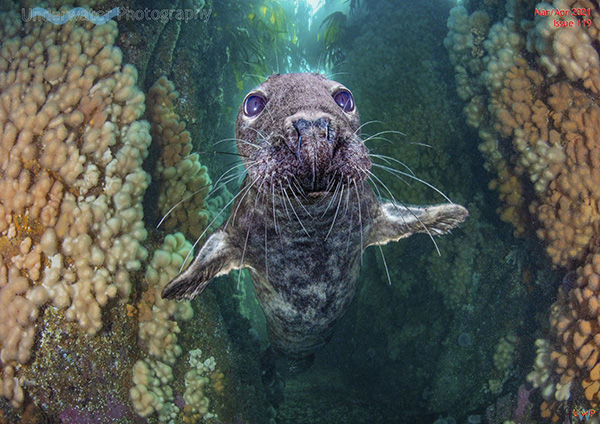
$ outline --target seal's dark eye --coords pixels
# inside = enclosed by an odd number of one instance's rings
[[[264,108],[266,104],[266,100],[263,95],[257,94],[248,95],[244,101],[243,107],[244,115],[247,117],[254,117],[261,113]]]
[[[336,103],[341,107],[344,112],[352,112],[354,109],[354,101],[352,95],[349,91],[342,89],[333,94],[333,98]]]

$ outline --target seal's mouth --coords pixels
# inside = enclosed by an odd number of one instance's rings
[[[247,170],[250,178],[265,195],[291,191],[300,198],[310,198],[314,199],[326,197],[340,190],[342,186],[350,185],[362,188],[369,175],[371,165],[368,150],[358,135],[348,132],[341,132],[326,119],[319,118],[315,120],[300,119],[286,127],[279,136],[271,135],[270,140],[276,140],[280,142],[257,141],[257,145],[263,145],[253,151],[254,155],[248,158]]]

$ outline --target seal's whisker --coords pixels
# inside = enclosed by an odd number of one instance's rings
[[[243,266],[249,237],[251,226],[248,226],[247,234],[246,235],[244,244],[239,265],[238,277],[237,286],[237,291],[239,291],[240,287],[241,277],[243,270]]]
[[[394,144],[394,141],[384,137],[374,136],[369,136],[361,141],[364,143],[366,143],[370,141],[381,140],[385,141],[389,144]]]
[[[234,173],[226,177],[225,176],[235,169],[243,165],[241,163],[232,167],[227,171],[220,176],[214,184],[213,188],[210,192],[205,198],[205,201],[209,199],[213,194],[219,191],[228,184],[232,181],[237,179],[241,179],[245,176],[247,171],[246,168],[242,168],[242,170]],[[249,168],[255,165],[258,162],[254,161],[247,164]]]
[[[235,179],[236,177],[240,179],[238,185],[242,186],[241,185],[245,176],[248,175],[248,171],[256,167],[259,163],[259,161],[250,161],[252,162],[248,162],[241,164],[244,165],[244,169],[240,172],[238,172],[234,178]]]
[[[240,198],[234,211],[232,211],[224,226],[224,228],[226,228],[230,225],[235,226],[238,211],[239,211],[240,207],[244,202],[244,200],[248,194],[254,186],[254,183],[249,185],[248,186],[244,191],[243,195]],[[257,190],[259,192],[264,182],[264,180],[263,180]],[[255,199],[256,203],[257,199]]]
[[[324,192],[331,193],[332,188],[335,184],[339,184],[339,181],[335,178],[338,172],[336,169],[333,174],[329,176],[327,185],[323,191]],[[329,202],[327,207],[325,211],[321,217],[324,216],[328,209],[331,204],[331,201],[330,197],[332,196],[324,196],[319,199],[318,198],[317,204],[321,204],[325,202],[329,199]]]
[[[277,217],[275,203],[275,188],[271,180],[271,185],[270,183],[271,189],[272,211],[274,224],[276,234],[278,234],[279,233],[277,221]]]
[[[231,141],[238,141],[238,139],[234,137],[232,138],[227,138],[221,139],[217,141],[216,141],[212,144],[215,146],[224,142]]]
[[[415,175],[415,174],[410,167],[403,162],[395,158],[385,155],[370,153],[369,152],[369,156],[372,158],[378,158],[391,165],[391,162],[395,162],[399,164],[405,168],[413,175]]]
[[[419,178],[414,175],[408,174],[402,171],[382,165],[378,164],[372,164],[387,171],[393,174],[399,174],[405,176],[423,184],[432,189],[442,196],[446,200],[451,204],[453,203],[443,192],[431,184]],[[398,176],[398,178],[402,178]]]
[[[287,204],[284,199],[283,196],[280,196],[281,202],[283,204],[288,220],[292,219],[291,218],[291,216],[287,207]],[[281,191],[282,193],[284,190],[280,180],[279,183]]]
[[[221,188],[237,177],[238,175],[246,172],[245,169],[240,173],[234,174],[233,177],[224,178],[226,175],[236,168],[243,165],[240,163],[234,166],[220,176],[215,183],[208,184],[203,186],[197,190],[180,200],[167,211],[156,226],[157,230],[167,217],[179,206],[199,193],[212,184],[213,186],[212,190],[207,194],[204,200],[208,200],[213,194],[221,190]]]
[[[317,154],[316,150],[313,150],[313,155],[312,172],[313,170],[312,187],[314,191],[315,187],[315,186],[317,182]]]
[[[261,190],[266,181],[264,178],[263,181],[261,183],[257,188],[257,193],[260,193],[260,198],[262,202],[262,205],[264,205],[265,193]],[[259,196],[257,196],[255,197],[254,208],[255,208],[255,210],[258,205]]]
[[[255,198],[254,209],[257,210],[260,208],[260,210],[265,210],[265,206],[267,205],[269,198],[269,194],[270,194],[268,189],[263,189],[263,184],[261,184],[256,190],[255,194]],[[249,228],[253,226],[255,214],[250,214],[252,217],[252,221],[248,224]],[[264,178],[264,185],[268,187],[271,183],[271,181],[267,182]],[[258,204],[260,199],[260,205]]]
[[[181,204],[190,199],[200,192],[204,190],[205,188],[210,187],[211,184],[207,184],[190,194],[186,196],[173,205],[163,216],[156,226],[157,230],[160,226],[169,215]]]
[[[332,222],[328,232],[327,233],[324,240],[327,240],[334,226],[339,210],[343,194],[344,186],[342,183],[341,187],[340,196],[337,207],[336,208]]]
[[[240,157],[248,158],[250,156],[242,154],[241,154],[237,152],[232,152],[220,151],[214,150],[210,151],[206,150],[208,151],[203,151],[199,153],[206,154],[216,154],[229,155],[233,156]],[[187,158],[190,156],[188,155],[189,156],[185,158]]]
[[[369,221],[369,223],[371,223],[373,222],[373,218],[371,214],[371,208],[367,208],[367,214]],[[364,187],[365,182],[362,178],[360,181],[361,181],[362,190],[363,194],[365,190],[365,185]]]
[[[271,119],[272,123],[276,123],[276,121],[271,112],[270,108],[270,104],[271,103],[267,102],[264,107],[263,111],[266,111]]]
[[[216,185],[223,180],[228,179],[228,183],[231,179],[235,179],[240,173],[242,174],[246,172],[246,170],[243,163],[239,162],[230,167],[229,169],[222,174],[221,175],[214,184]],[[234,173],[232,176],[226,178],[227,175],[237,168],[239,168],[242,167],[242,171]],[[257,161],[252,161],[247,163],[247,165],[251,167],[257,163]]]
[[[391,287],[391,279],[389,271],[383,250],[382,246],[378,245],[382,258],[382,259],[386,273],[388,279],[388,283]],[[378,194],[380,198],[382,197],[378,187],[377,186],[369,177],[368,181],[370,181],[373,187],[374,187]],[[370,210],[371,209],[367,209],[369,217],[369,219],[372,223],[373,219],[371,215]],[[435,240],[434,243],[435,245]],[[436,247],[437,249],[437,244]]]
[[[270,139],[270,135],[267,135],[265,134],[261,131],[257,129],[252,127],[248,127],[248,129],[253,131],[257,134],[258,134],[260,140],[266,143],[267,145],[271,145]],[[261,146],[260,146],[261,148],[263,147]]]
[[[381,140],[385,141],[390,144],[394,144],[394,141],[385,137],[378,136],[376,133],[375,135],[369,136],[365,139],[362,140],[364,144],[368,141],[373,140]],[[404,141],[405,144],[420,146],[428,148],[432,148],[434,147],[430,145],[425,143],[417,142]]]
[[[370,179],[373,179],[381,185],[390,196],[395,206],[397,207],[397,205],[401,205],[407,208],[408,209],[403,203],[399,202],[397,202],[394,196],[390,190],[381,179],[378,178],[373,172],[368,169],[364,170],[367,174],[368,174]],[[378,192],[381,194],[379,191]]]
[[[347,190],[346,194],[346,198],[344,214],[345,216],[348,212],[349,206],[349,196],[350,190]],[[349,180],[349,176],[348,179]],[[349,185],[349,181],[348,182]]]
[[[363,143],[367,141],[368,140],[381,140],[385,141],[390,144],[394,144],[394,141],[389,139],[385,137],[377,136],[375,133],[375,135],[367,137],[368,138],[363,140]],[[432,148],[434,147],[426,143],[417,142],[403,141],[406,144],[411,145],[420,146],[428,148]]]
[[[388,284],[391,286],[392,283],[389,271],[383,250],[382,245],[378,245],[382,258],[388,281]]]
[[[411,184],[406,180],[399,175],[396,174],[391,171],[392,168],[386,167],[380,164],[374,163],[372,163],[372,166],[375,167],[383,169],[388,172],[392,174],[392,175],[400,180],[408,186],[411,187]]]
[[[386,134],[396,134],[404,136],[406,136],[406,134],[399,131],[389,130],[384,130],[386,131],[381,131],[369,136],[361,141],[364,143],[373,139],[382,139],[388,141],[391,143],[393,142],[385,138],[380,136]],[[414,144],[411,142],[409,142],[409,144]]]
[[[368,121],[360,125],[353,133],[353,135],[355,135],[364,127],[369,124],[376,123],[382,123],[382,121],[376,120],[370,120],[372,121]]]
[[[231,152],[215,150],[199,150],[201,151],[193,152],[182,158],[182,160],[193,158],[191,157],[195,155],[216,154],[231,155],[238,157],[249,157],[249,156],[241,154],[238,152]]]
[[[360,230],[361,256],[360,254],[361,265],[362,265],[362,261],[364,249],[363,232],[362,218],[361,205],[361,200],[358,188],[355,180],[351,180],[353,181],[357,197],[358,212],[359,216],[358,215],[359,220]]]
[[[350,213],[350,221],[348,227],[348,234],[346,248],[346,254],[348,254],[351,243],[351,239],[353,232],[353,227],[354,223],[353,219],[354,215]],[[346,201],[347,199],[346,205],[348,205],[349,201],[349,189],[347,192]]]
[[[373,180],[369,179],[368,180],[368,181],[370,185],[375,191],[377,194],[377,196],[376,196],[379,202],[384,201],[385,199],[376,183]]]
[[[375,178],[389,194],[395,207],[398,207],[398,204],[402,206],[413,215],[414,218],[417,219],[429,236],[433,243],[438,254],[441,256],[441,253],[437,244],[432,234],[426,224],[403,203],[396,201],[393,195],[387,186],[374,174],[370,170],[366,170],[372,178]]]
[[[310,219],[312,216],[310,212],[306,208],[306,206],[304,206],[304,202],[301,202],[296,195],[296,194],[295,190],[291,190],[292,187],[291,184],[287,178],[284,180],[288,181],[288,187],[287,187],[292,193],[292,194],[296,200],[304,210]],[[286,191],[287,193],[287,188]]]
[[[245,144],[259,149],[263,147],[259,145],[251,142],[247,140],[238,138],[226,138],[218,141],[213,144],[215,146],[223,142],[233,141],[238,142],[244,143]]]
[[[325,189],[326,192],[329,192],[332,186],[336,183],[336,179],[335,178],[337,174],[337,169],[329,179],[328,184]]]
[[[242,192],[239,192],[229,200],[226,205],[222,207],[220,211],[216,214],[212,221],[207,225],[201,234],[197,239],[183,261],[181,266],[179,272],[180,273],[187,262],[192,252],[200,241],[208,231],[221,214],[239,197]],[[251,187],[257,180],[257,179],[249,186]],[[227,224],[223,227],[226,228]]]
[[[351,73],[347,72],[337,72],[329,74],[326,75],[328,79],[332,79],[336,76],[341,75],[348,75]]]
[[[224,226],[224,229],[228,227],[230,223],[234,225],[237,214],[237,212],[242,204],[244,203],[243,200],[254,186],[258,178],[256,178],[252,183],[248,184],[249,185],[238,192],[238,196],[241,194],[238,204],[235,211],[231,214],[230,215],[226,222]],[[264,179],[261,183],[261,187],[264,182]]]
[[[242,262],[243,262],[245,255],[246,249],[248,244],[248,240],[250,232],[253,228],[254,219],[256,215],[252,215],[251,221],[248,226],[248,231],[246,234],[246,239],[244,242],[244,249],[242,252]],[[261,204],[260,208],[263,209],[265,204],[266,192],[260,190],[262,183],[257,191],[260,194]],[[254,201],[254,209],[256,210],[257,208],[259,196],[257,195]],[[266,232],[266,225],[265,228],[265,238],[267,237]],[[239,275],[238,277],[238,291],[239,289]],[[265,213],[265,220],[267,219]],[[240,269],[240,273],[242,272]],[[266,251],[265,254],[266,256]]]
[[[292,211],[301,225],[303,227],[302,223],[298,216],[292,203],[291,200],[287,194],[286,189],[284,189],[281,181],[279,181],[280,190],[282,194],[280,197],[281,201],[285,208],[288,219],[290,220],[292,219],[289,211],[292,210]],[[288,207],[288,202],[289,204],[289,210]]]
[[[264,214],[264,239],[265,237],[264,244],[264,248],[265,272],[265,276],[268,282],[269,276],[269,270],[268,249],[268,233],[267,229],[268,227],[267,218],[267,214]]]
[[[213,194],[218,193],[230,183],[235,180],[244,176],[245,175],[245,171],[239,171],[224,179],[219,183],[215,186],[213,186],[213,188],[204,199],[205,202],[211,198]]]
[[[244,199],[250,191],[251,187],[253,186],[250,186],[238,203],[237,207],[233,213],[230,217],[232,225],[235,225],[236,218],[241,205],[243,204]],[[256,190],[259,194],[261,191],[261,189],[265,182],[264,178],[260,184],[257,188]],[[259,197],[255,197],[255,208],[257,203]]]
[[[275,229],[275,234],[279,236],[278,239],[281,247],[281,251],[285,250],[283,244],[284,238],[280,236],[285,233],[285,229],[284,231],[286,221],[285,218],[280,215],[281,209],[282,204],[286,210],[289,220],[290,218],[289,212],[287,212],[287,206],[282,196],[277,193],[277,189],[276,184],[273,184],[273,176],[270,177],[271,195],[271,199],[273,211],[273,221]],[[281,182],[279,182],[281,187],[282,187]],[[278,225],[278,219],[280,222]]]
[[[306,194],[299,181],[295,175],[292,175],[292,180],[290,184],[293,184],[295,189],[296,189],[303,199],[307,200]]]
[[[253,147],[257,149],[261,149],[264,147],[254,143],[253,143],[249,141],[242,139],[238,139],[237,142],[240,142],[246,145]]]
[[[283,192],[289,203],[292,210],[292,211],[296,217],[301,227],[306,234],[306,235],[310,237],[310,234],[306,229],[301,219],[297,213],[294,206],[291,201],[287,193],[287,191],[283,190]]]
[[[309,218],[313,218],[310,212],[308,211],[303,202],[300,201],[295,193],[295,190],[290,190],[296,200],[301,206],[305,212],[309,217]],[[290,188],[292,187],[287,187]]]
[[[257,198],[260,194],[260,206],[258,206],[258,202],[256,200],[255,205],[255,211],[259,208],[266,211],[268,207],[269,195],[270,194],[268,189],[264,189],[259,192],[257,192]],[[278,231],[276,217],[275,216],[273,217],[275,226],[276,234]],[[252,214],[252,220],[248,226],[248,227],[252,228],[253,224],[254,216],[256,216]],[[268,185],[271,183],[270,180]],[[266,227],[265,230],[266,232]]]
[[[321,218],[323,218],[329,210],[337,195],[338,191],[341,187],[343,184],[339,181],[338,181],[334,192],[332,196],[331,196],[328,204],[325,209],[325,210],[321,216]]]
[[[246,72],[244,75],[247,76],[253,77],[259,80],[265,81],[268,77],[263,76],[256,74],[254,74]]]
[[[243,167],[242,169],[232,173],[228,176],[220,181],[218,181],[215,183],[219,189],[233,181],[240,178],[241,177],[245,176],[247,174],[247,170]],[[211,193],[216,190],[212,189]],[[232,170],[234,169],[233,167]]]

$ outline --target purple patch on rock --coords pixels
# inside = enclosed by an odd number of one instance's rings
[[[110,393],[106,398],[106,403],[100,411],[96,412],[81,410],[73,408],[68,408],[59,414],[59,418],[62,424],[95,424],[100,423],[107,424],[118,423],[127,418],[137,418],[130,407],[121,403],[113,401],[113,397]],[[143,421],[136,420],[136,422],[146,422],[145,418]]]
[[[59,418],[63,424],[93,424],[96,422],[93,418],[89,413],[84,413],[75,409],[70,408],[64,411],[59,414]]]
[[[181,410],[183,410],[185,406],[185,401],[182,395],[177,395],[174,400],[174,404]]]

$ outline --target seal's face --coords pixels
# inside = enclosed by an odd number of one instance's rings
[[[258,188],[272,193],[290,189],[315,194],[334,190],[339,183],[346,184],[361,182],[367,179],[371,164],[366,147],[360,138],[360,120],[351,92],[342,85],[318,74],[287,74],[271,76],[247,95],[238,113],[236,124],[236,135],[238,151],[247,170],[249,178]]]

